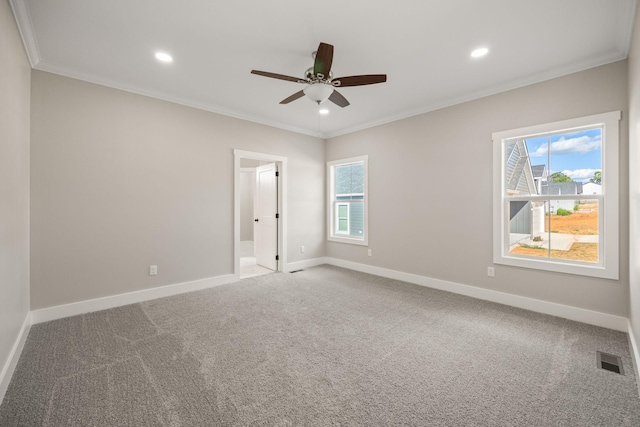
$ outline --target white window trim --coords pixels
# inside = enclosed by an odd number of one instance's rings
[[[540,125],[493,133],[493,233],[493,263],[557,272],[619,280],[619,185],[618,168],[620,111],[606,113]],[[515,256],[508,253],[509,237],[508,206],[506,202],[504,184],[504,141],[521,137],[529,137],[596,126],[603,126],[602,195],[581,195],[585,199],[596,199],[600,201],[599,216],[600,243],[599,263],[597,264],[555,259]],[[544,196],[548,199],[556,197]]]
[[[369,235],[368,230],[368,155],[364,155],[350,158],[331,161],[327,162],[327,201],[327,241],[344,243],[364,246],[368,246],[368,239]],[[335,179],[333,169],[337,166],[359,163],[363,161],[364,167],[364,198],[363,202],[364,218],[364,235],[362,238],[350,236],[342,236],[334,233],[336,216],[337,216],[336,209],[337,203],[342,202],[335,200],[334,192],[335,186]]]

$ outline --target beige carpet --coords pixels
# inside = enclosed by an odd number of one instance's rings
[[[324,426],[335,425],[496,426],[640,426],[640,406],[626,334],[333,267],[322,266],[295,273],[275,273],[201,291],[33,326],[0,411],[0,426]],[[595,368],[595,354],[597,350],[622,356],[625,367],[625,376]]]

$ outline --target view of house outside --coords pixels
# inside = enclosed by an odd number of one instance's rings
[[[337,209],[335,209],[336,214],[334,231],[336,235],[347,235],[353,237],[364,237],[364,162],[359,162],[335,167],[335,201]]]
[[[599,259],[599,202],[598,195],[602,194],[601,187],[602,177],[602,127],[509,140],[505,146],[506,197],[513,199],[509,204],[510,254],[597,263]]]

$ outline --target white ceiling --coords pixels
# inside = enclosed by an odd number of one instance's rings
[[[286,0],[181,0],[10,0],[33,67],[43,70],[307,134],[327,138],[622,59],[627,57],[636,0],[381,0],[328,0],[317,2]],[[313,61],[311,54],[321,41],[335,46],[333,76],[387,73],[387,83],[339,89],[352,105],[342,109],[327,101],[331,114],[319,117],[315,103],[305,97],[283,106],[278,102],[305,87],[301,84],[251,75],[252,68],[301,78]],[[156,50],[168,51],[174,58],[173,64],[161,64],[153,57]],[[491,52],[482,59],[471,59],[470,52],[478,46],[487,46]]]

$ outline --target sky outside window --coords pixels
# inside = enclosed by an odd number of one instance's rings
[[[577,182],[587,182],[593,177],[595,172],[602,170],[602,128],[596,128],[572,132],[567,132],[525,139],[532,167],[538,165],[546,165],[548,173],[561,172]],[[549,161],[549,151],[551,151],[550,162]]]

